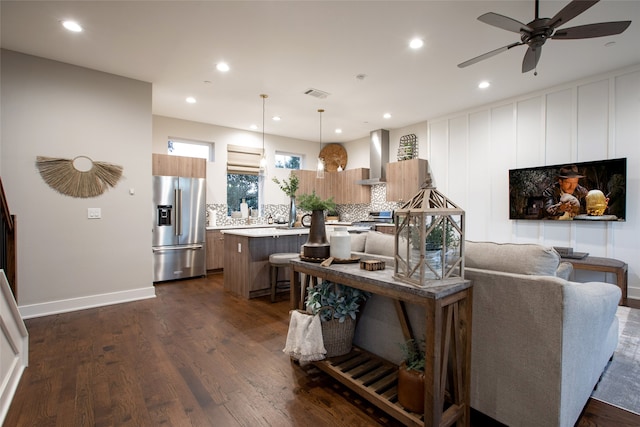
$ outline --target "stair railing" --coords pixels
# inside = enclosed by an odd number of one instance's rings
[[[4,270],[12,292],[16,301],[17,301],[16,273],[17,271],[16,236],[16,217],[10,213],[4,189],[0,177],[0,269]]]

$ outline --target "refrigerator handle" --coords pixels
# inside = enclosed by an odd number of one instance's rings
[[[181,234],[182,224],[182,189],[174,189],[174,197],[176,206],[175,213],[175,227],[174,231],[176,236],[178,236]]]

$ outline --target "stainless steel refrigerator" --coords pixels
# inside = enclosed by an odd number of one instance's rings
[[[152,245],[154,274],[153,282],[158,282],[191,277],[202,276],[206,274],[206,257],[205,198],[206,180],[202,178],[193,178],[166,176],[153,176],[153,241]]]

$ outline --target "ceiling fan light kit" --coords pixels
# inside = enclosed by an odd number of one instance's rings
[[[502,29],[520,34],[520,42],[515,42],[499,48],[458,64],[458,68],[463,68],[494,56],[517,46],[528,45],[522,64],[522,74],[536,69],[540,59],[543,46],[548,39],[570,40],[591,38],[615,35],[622,33],[629,27],[631,21],[604,22],[559,29],[558,28],[596,4],[600,0],[573,0],[561,10],[552,18],[539,18],[539,0],[535,0],[535,19],[527,24],[518,21],[512,18],[491,12],[482,15],[477,19],[485,23]]]

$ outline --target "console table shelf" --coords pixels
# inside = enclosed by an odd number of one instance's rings
[[[397,366],[365,350],[355,347],[347,355],[335,357],[314,363],[318,368],[343,384],[360,394],[369,396],[372,404],[409,426],[424,426],[424,414],[418,414],[405,410],[397,401]]]
[[[355,348],[347,355],[313,363],[320,369],[407,426],[418,427],[470,426],[470,383],[472,292],[470,281],[458,277],[430,281],[423,286],[417,287],[393,279],[393,269],[371,271],[360,269],[358,264],[336,264],[326,267],[319,264],[293,259],[291,263],[291,276],[290,299],[292,309],[301,309],[305,298],[305,286],[320,279],[342,284],[390,298],[395,301],[401,325],[406,317],[403,306],[407,302],[425,307],[425,329],[418,338],[424,338],[426,345],[424,414],[415,414],[407,411],[396,402],[397,366],[359,348]],[[410,329],[407,325],[402,325],[405,338]],[[305,275],[305,285],[301,287],[300,274]],[[392,337],[379,337],[382,341]]]

